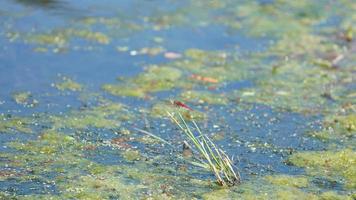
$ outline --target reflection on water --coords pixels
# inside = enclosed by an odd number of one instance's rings
[[[62,8],[64,4],[63,2],[55,0],[15,0],[15,2],[29,6],[45,8],[49,8],[53,9],[58,8]]]
[[[71,4],[69,2],[56,0],[12,0],[18,4],[37,9],[40,9],[47,12],[51,14],[58,15],[65,17],[70,17],[70,18],[74,17],[76,18],[81,17],[85,17],[84,14],[83,10],[80,9],[75,7]]]

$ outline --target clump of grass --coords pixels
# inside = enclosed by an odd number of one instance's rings
[[[229,157],[223,150],[216,146],[208,136],[202,133],[200,129],[194,120],[191,121],[194,126],[194,130],[198,133],[194,134],[193,130],[184,119],[182,115],[178,111],[178,117],[175,117],[173,113],[167,112],[170,117],[173,121],[185,134],[189,138],[193,145],[202,157],[205,160],[198,160],[198,162],[191,162],[195,165],[202,167],[211,171],[215,176],[219,185],[224,186],[233,186],[238,184],[241,182],[240,175],[238,171],[236,171],[231,159]]]

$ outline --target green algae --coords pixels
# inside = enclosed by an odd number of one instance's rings
[[[335,134],[334,136],[334,131],[332,130],[321,130],[323,131],[319,131],[308,133],[309,136],[313,137],[322,141],[326,142],[334,138]]]
[[[8,147],[18,150],[14,155],[9,154],[6,158],[10,161],[7,162],[8,166],[16,167],[17,169],[21,169],[26,173],[22,176],[18,177],[18,179],[24,181],[24,180],[45,177],[47,173],[58,173],[62,175],[69,173],[70,170],[75,171],[85,170],[84,166],[89,166],[91,162],[82,158],[81,150],[85,147],[86,143],[81,143],[72,137],[65,134],[51,131],[42,134],[35,140],[30,140],[25,143],[16,141],[8,143]]]
[[[206,184],[201,181],[186,177],[171,175],[176,170],[166,167],[157,168],[151,166],[150,162],[139,162],[132,165],[125,165],[115,166],[101,165],[90,162],[83,158],[80,162],[84,164],[80,166],[81,171],[75,171],[72,173],[74,169],[78,169],[79,165],[73,165],[69,172],[67,168],[56,177],[55,181],[58,193],[51,195],[46,194],[40,195],[36,194],[32,195],[19,196],[19,199],[45,199],[51,197],[61,199],[108,199],[113,198],[126,199],[147,198],[147,192],[154,199],[160,199],[164,198],[173,199],[185,199],[189,197],[185,194],[185,189],[190,189],[193,183],[197,186],[201,187]],[[44,171],[51,170],[47,164],[43,164]],[[52,160],[58,155],[48,155]],[[197,191],[197,195],[201,193],[201,191]],[[182,181],[185,185],[181,185]]]
[[[63,29],[55,30],[49,33],[35,34],[34,34],[27,36],[28,41],[42,45],[52,45],[60,47],[67,46],[71,39],[76,38],[84,39],[85,40],[95,42],[101,44],[106,44],[110,43],[110,38],[106,35],[104,33],[98,32],[94,32],[89,30],[81,29],[83,30],[77,29],[70,28],[66,29]]]
[[[115,167],[99,165],[88,160],[83,157],[82,152],[86,144],[78,141],[74,138],[58,132],[50,132],[42,134],[37,140],[30,141],[26,143],[19,143],[13,142],[8,145],[12,148],[18,149],[22,154],[7,157],[12,161],[8,163],[11,166],[21,167],[31,169],[32,178],[43,178],[47,180],[46,173],[56,173],[55,182],[60,194],[56,195],[26,195],[19,198],[21,199],[46,199],[50,198],[59,199],[107,199],[111,197],[120,197],[126,199],[134,194],[133,190],[140,188],[136,185],[128,186],[120,176],[116,176],[111,173],[118,172],[119,168]],[[85,174],[89,172],[90,174]]]
[[[237,91],[237,96],[243,101],[266,104],[275,107],[289,109],[294,111],[320,113],[331,110],[330,118],[325,121],[325,130],[312,134],[325,140],[335,139],[345,135],[350,141],[355,131],[354,115],[333,115],[333,105],[344,103],[347,96],[352,99],[352,94],[343,94],[343,87],[352,80],[352,66],[347,65],[351,58],[346,56],[346,68],[341,65],[341,70],[335,68],[330,61],[321,55],[329,52],[346,54],[343,47],[332,40],[333,36],[316,34],[313,27],[327,18],[325,6],[334,6],[328,3],[322,6],[316,6],[316,2],[302,1],[277,1],[265,4],[252,2],[236,3],[215,1],[209,3],[198,1],[191,3],[190,8],[164,13],[157,11],[156,16],[143,18],[147,22],[155,25],[149,28],[157,30],[166,29],[187,23],[202,24],[208,25],[207,18],[233,28],[245,28],[246,33],[255,36],[270,36],[279,38],[263,55],[267,57],[277,55],[278,59],[289,60],[288,62],[278,62],[270,64],[260,63],[265,68],[260,68],[246,58],[246,63],[231,57],[227,51],[209,51],[190,49],[185,52],[183,58],[159,66],[179,71],[179,77],[162,78],[167,73],[149,68],[141,74],[132,78],[124,79],[122,84],[104,85],[103,89],[114,95],[144,98],[152,92],[164,91],[176,88],[190,88],[209,84],[189,78],[191,74],[207,77],[217,80],[218,84],[228,81],[251,79],[256,87]],[[143,199],[148,193],[152,199],[170,199],[195,196],[200,198],[200,193],[211,189],[205,181],[203,189],[187,184],[184,176],[161,174],[157,166],[126,166],[138,170],[120,168],[115,170],[83,159],[82,154],[85,144],[78,144],[74,137],[61,133],[45,133],[36,140],[28,143],[17,142],[9,143],[9,146],[25,153],[27,152],[34,155],[18,155],[10,165],[35,167],[36,175],[40,170],[67,174],[56,179],[61,181],[59,195],[28,195],[28,199],[83,199],[136,198],[138,192],[130,186],[145,187],[144,193],[140,193]],[[248,181],[238,189],[213,189],[201,197],[209,199],[351,199],[351,197],[338,194],[333,191],[316,194],[300,189],[307,187],[306,178],[286,175],[274,175],[254,183]],[[51,118],[55,128],[66,128],[81,129],[89,127],[116,129],[120,126],[120,122],[131,117],[125,118],[127,113],[115,107],[98,106],[71,111],[63,116],[59,115]],[[295,161],[298,166],[306,167],[308,174],[315,170],[315,174],[337,179],[339,175],[345,178],[348,187],[354,188],[353,181],[354,169],[350,163],[341,161],[337,157],[338,152],[322,151],[297,153],[295,160],[303,158],[303,162]],[[74,37],[103,44],[107,44],[112,40],[109,36],[81,31],[70,31],[62,33],[55,31],[30,38],[30,41],[41,45],[67,47]],[[118,27],[122,29],[123,22],[121,18],[97,18],[85,18],[80,22],[90,26],[103,24],[107,27]],[[196,103],[203,102],[220,104],[226,99],[215,95],[196,93],[183,100]],[[151,112],[156,117],[166,116],[166,111],[174,112],[179,109],[168,104],[158,103],[153,105]],[[16,121],[7,124],[0,122],[1,132],[26,132],[27,123],[18,127]],[[346,37],[352,40],[352,27],[355,14],[340,23]],[[142,182],[131,185],[124,181],[121,175],[127,173]],[[215,16],[206,13],[212,10],[230,8],[231,12],[223,12]],[[185,110],[187,118],[200,115],[205,118],[204,114]],[[356,5],[349,1],[342,1],[349,10]],[[174,182],[187,185],[197,191],[192,191],[187,187],[178,187]],[[347,174],[343,174],[341,165],[345,163]],[[143,49],[142,53],[150,54],[150,49]],[[144,27],[132,24],[138,31]],[[182,94],[196,92],[196,90],[182,92]],[[56,163],[54,169],[49,169],[52,163]],[[149,167],[155,171],[145,172]],[[313,157],[307,157],[313,153],[318,154]],[[175,170],[167,170],[173,175]],[[128,185],[129,191],[122,188]],[[354,154],[346,153],[351,158]],[[343,14],[338,11],[332,14]],[[344,11],[346,16],[351,13]],[[192,17],[196,20],[186,20]],[[111,108],[116,111],[110,113]]]
[[[158,144],[162,142],[163,141],[157,140],[159,139],[153,138],[154,137],[148,135],[144,135],[144,136],[138,138],[135,140],[143,144],[150,144],[150,145],[154,144]]]
[[[87,144],[87,143],[78,141],[74,138],[63,133],[51,131],[41,134],[36,140],[28,141],[27,143],[15,142],[8,143],[9,147],[19,150],[20,152],[13,155],[8,154],[6,158],[10,160],[7,165],[11,166],[22,167],[26,169],[30,169],[31,174],[44,178],[47,173],[57,173],[56,180],[57,184],[64,184],[68,181],[84,172],[89,172],[96,174],[103,172],[110,172],[118,169],[111,167],[103,167],[84,158],[82,152]],[[98,169],[102,168],[102,170]]]
[[[146,91],[141,88],[138,87],[140,86],[132,85],[124,84],[126,85],[112,84],[104,84],[102,87],[103,90],[113,95],[118,96],[130,96],[135,97],[142,98],[146,97]]]
[[[59,53],[66,52],[73,49],[76,50],[81,49],[90,51],[94,49],[92,44],[106,45],[111,42],[111,38],[107,34],[98,31],[94,31],[90,28],[79,28],[72,24],[69,28],[56,28],[46,31],[40,32],[42,31],[33,30],[29,32],[9,31],[7,35],[10,41],[20,40],[26,43],[30,43],[36,46],[32,49],[36,52],[47,53],[50,49],[54,53]],[[73,45],[75,40],[81,40],[87,42],[88,44],[76,46]]]
[[[187,49],[184,53],[185,56],[193,60],[197,60],[208,63],[213,64],[222,64],[226,63],[226,54],[223,52],[219,51],[215,52],[213,51],[211,52],[200,49]],[[199,67],[198,65],[197,67]]]
[[[341,129],[345,131],[350,132],[356,133],[356,114],[349,114],[351,115],[343,116],[339,116],[334,119],[334,122],[337,124],[339,124]],[[336,126],[335,124],[334,127]]]
[[[49,117],[52,123],[54,128],[63,128],[82,129],[91,127],[111,129],[120,127],[120,122],[124,120],[128,120],[132,117],[123,104],[106,101],[102,103],[97,106],[89,107],[80,111],[74,110],[66,115],[62,116],[58,115],[54,115]]]
[[[130,149],[123,151],[121,154],[125,160],[130,161],[137,161],[141,159],[142,157],[139,151],[137,150],[133,150]]]
[[[19,198],[14,195],[10,194],[6,192],[0,192],[0,198],[3,199],[12,200],[16,200]]]
[[[136,76],[128,78],[120,78],[119,80],[124,83],[114,84],[103,84],[102,89],[114,95],[121,96],[130,96],[142,98],[148,97],[149,93],[170,90],[175,88],[190,89],[197,85],[214,86],[218,85],[226,81],[239,80],[252,76],[255,73],[245,65],[243,61],[232,56],[230,58],[225,52],[219,51],[206,51],[198,49],[189,49],[185,51],[185,58],[159,65],[152,65],[145,69],[145,71]],[[221,104],[224,104],[224,100],[221,99]]]
[[[329,192],[324,192],[320,195],[320,199],[323,200],[351,200],[355,198],[351,196],[342,195],[338,194],[337,193],[332,191],[327,191]]]
[[[320,131],[308,133],[308,135],[309,135],[320,140],[324,142],[332,142],[340,144],[345,147],[349,147],[348,146],[352,148],[355,141],[354,140],[354,136],[356,132],[356,118],[354,114],[348,114],[350,115],[346,115],[326,116],[323,123],[323,129]]]
[[[32,50],[35,52],[42,53],[46,53],[50,50],[48,48],[42,47],[37,47]]]
[[[211,191],[202,195],[203,199],[233,199],[254,200],[281,199],[285,200],[294,199],[316,199],[314,200],[321,199],[316,194],[309,192],[304,191],[299,188],[294,186],[293,184],[289,185],[284,185],[277,181],[276,184],[269,182],[267,178],[259,177],[261,178],[253,179],[242,184],[237,187],[230,189],[222,188]],[[290,183],[294,181],[292,180]]]
[[[182,93],[181,93],[180,97],[185,101],[192,102],[199,104],[212,104],[225,105],[229,102],[228,101],[227,97],[221,94],[215,94],[203,91],[186,91]]]
[[[52,195],[24,195],[22,196],[16,196],[16,200],[61,200],[62,198],[58,196]]]
[[[90,116],[84,115],[82,114],[84,113],[77,114],[79,115],[62,118],[51,117],[55,124],[54,126],[57,127],[75,128],[80,129],[91,127],[104,128],[111,128],[118,127],[120,123],[114,120],[106,119],[105,116],[101,115],[91,114]]]
[[[33,107],[37,105],[39,103],[38,100],[34,99],[33,98],[31,93],[29,92],[16,92],[18,93],[14,93],[12,96],[15,102],[18,104],[29,107]]]
[[[283,34],[273,43],[269,47],[267,51],[261,53],[262,57],[271,58],[275,61],[266,64],[254,80],[256,87],[238,91],[237,96],[243,101],[266,104],[275,108],[281,108],[301,112],[327,112],[333,109],[334,103],[340,103],[345,100],[347,93],[345,86],[352,78],[352,73],[349,73],[353,66],[348,65],[353,57],[347,56],[350,50],[345,47],[345,43],[341,42],[329,33],[321,33],[323,29],[319,32],[306,31]],[[290,4],[284,2],[281,4]]]
[[[325,112],[332,108],[327,106],[333,103],[331,99],[324,97],[328,94],[336,97],[344,92],[343,90],[343,86],[336,84],[341,82],[351,75],[349,75],[343,72],[334,72],[324,71],[316,67],[312,67],[305,63],[298,63],[290,61],[278,66],[278,70],[272,75],[267,76],[256,81],[257,87],[236,91],[236,95],[243,101],[250,102],[256,102],[269,105],[275,108],[283,108],[300,112]]]
[[[185,57],[179,60],[170,63],[168,64],[187,71],[191,74],[211,78],[215,80],[219,83],[226,81],[239,80],[244,79],[249,77],[253,74],[251,70],[246,65],[243,59],[240,58],[223,51],[207,51],[199,49],[187,49],[184,53]],[[248,61],[250,59],[244,58]]]
[[[238,17],[243,18],[241,24],[242,27],[252,27],[245,32],[253,36],[260,36],[271,35],[276,36],[287,35],[293,33],[303,33],[308,31],[308,26],[305,26],[301,21],[295,20],[293,15],[289,15],[290,11],[286,12],[283,12],[284,9],[287,9],[282,6],[291,8],[290,3],[286,2],[281,2],[274,4],[261,5],[256,2],[249,2],[238,7],[234,12]]]
[[[292,57],[301,56],[313,56],[317,52],[340,51],[340,47],[334,44],[328,38],[319,35],[309,34],[300,34],[292,37],[288,36],[284,36],[273,45],[270,48],[268,53],[271,53],[272,55],[285,56],[294,56]]]
[[[78,22],[80,23],[88,26],[91,27],[94,25],[102,25],[106,27],[108,29],[113,29],[116,31],[124,31],[126,32],[141,31],[143,27],[136,23],[128,21],[123,18],[118,17],[114,16],[116,17],[85,17],[79,20]]]
[[[267,176],[265,177],[267,181],[275,185],[287,186],[291,186],[299,188],[304,188],[309,186],[309,182],[307,178],[305,177],[298,177],[286,175],[279,175],[277,176]]]
[[[142,73],[135,77],[129,78],[124,80],[126,84],[115,84],[117,85],[109,84],[102,85],[102,89],[114,95],[123,96],[131,96],[138,97],[142,98],[148,95],[148,93],[168,90],[175,88],[177,85],[176,81],[182,76],[182,72],[175,68],[169,67],[165,67],[151,66]]]
[[[355,166],[356,158],[356,154],[353,150],[345,149],[346,150],[338,151],[334,152],[334,151],[306,152],[299,152],[292,155],[288,160],[291,163],[297,166],[306,168],[308,174],[322,176],[338,182],[340,178],[341,178],[346,188],[355,189],[356,187],[356,171]]]
[[[66,45],[68,41],[67,42],[68,38],[65,35],[61,34],[37,34],[39,35],[34,35],[29,37],[29,40],[32,42],[37,43],[43,45],[53,45],[57,46],[62,47]]]
[[[157,14],[144,19],[150,24],[152,24],[152,29],[157,31],[166,29],[170,28],[173,24],[177,26],[177,25],[181,25],[185,23],[186,23],[187,18],[184,15],[185,10],[181,10],[177,12],[160,13],[158,16]]]
[[[159,47],[145,47],[141,49],[138,51],[138,55],[143,55],[156,56],[164,52],[166,50],[162,47],[158,46]]]
[[[81,91],[83,88],[84,87],[80,84],[67,77],[62,77],[62,81],[59,83],[54,84],[55,87],[59,90],[64,91],[66,90],[75,91],[73,92],[77,91]]]
[[[73,181],[69,182],[71,183],[60,186],[61,190],[64,191],[61,195],[62,198],[69,199],[80,199],[97,200],[114,198],[127,199],[131,199],[137,190],[143,186],[138,185],[134,185],[126,184],[124,180],[123,180],[118,177],[108,173],[104,173],[95,176],[91,175],[82,176]]]
[[[252,200],[256,199],[260,200],[275,199],[291,200],[289,199],[311,199],[316,200],[339,199],[347,199],[351,200],[353,196],[347,195],[339,194],[333,191],[321,192],[313,186],[308,184],[304,179],[304,177],[295,177],[288,175],[279,175],[274,177],[272,176],[261,177],[256,179],[253,179],[243,184],[236,188],[232,191],[225,191],[228,195],[228,199],[237,199]],[[283,180],[281,183],[279,177],[283,177]],[[285,179],[287,176],[290,180]],[[212,192],[208,194],[214,194]]]
[[[173,88],[175,84],[174,82],[178,80],[182,75],[181,71],[175,68],[167,67],[150,66],[144,73],[140,75],[135,79],[133,79],[133,83],[139,85],[144,88],[144,90],[153,92],[171,89]]]
[[[213,192],[206,193],[202,195],[202,199],[207,200],[224,199],[230,199],[232,198],[230,192],[231,194],[230,190],[225,188],[225,189],[214,190]]]
[[[16,149],[20,151],[24,151],[30,153],[51,154],[52,154],[59,151],[64,148],[74,147],[75,143],[75,139],[73,137],[52,131],[44,133],[40,135],[38,140],[34,142],[29,142],[26,144],[19,142],[12,142],[8,143],[9,147]],[[81,148],[81,146],[76,146],[76,148]]]
[[[187,174],[182,174],[174,168],[166,166],[154,167],[149,167],[152,165],[147,163],[137,162],[134,168],[129,166],[124,167],[125,172],[129,178],[135,180],[139,180],[145,188],[145,190],[143,190],[152,194],[152,199],[191,199],[191,194],[198,197],[208,190],[211,185],[209,182],[195,179],[186,175]],[[147,195],[145,193],[138,195],[143,198],[147,198]]]
[[[30,118],[17,117],[13,117],[11,118],[4,118],[1,120],[0,121],[0,132],[3,133],[12,133],[16,132],[27,133],[31,133],[33,132],[31,128],[28,126],[32,124],[32,120],[28,119]]]

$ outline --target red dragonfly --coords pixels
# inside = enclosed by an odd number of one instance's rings
[[[182,102],[180,101],[175,100],[171,102],[176,106],[184,108],[188,110],[192,111],[194,110]]]

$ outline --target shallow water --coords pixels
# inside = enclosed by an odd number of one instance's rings
[[[83,1],[5,0],[0,3],[0,114],[0,199],[238,199],[355,199],[356,171],[355,134],[356,130],[355,97],[355,14],[356,4],[352,1],[233,1],[225,0],[203,1]],[[230,156],[241,175],[242,183],[232,187],[220,187],[209,171],[191,164],[190,160],[200,158],[193,148],[193,158],[182,158],[182,141],[189,141],[167,116],[166,111],[181,112],[196,119],[199,126],[212,140]],[[169,142],[170,146],[138,131],[134,128],[144,129]],[[170,100],[179,100],[190,106],[195,111],[188,111],[173,105]]]

